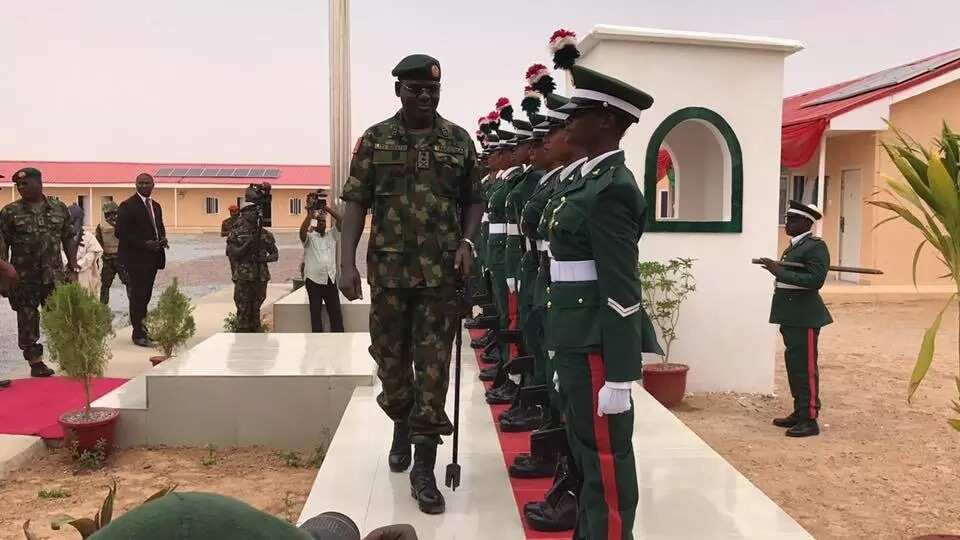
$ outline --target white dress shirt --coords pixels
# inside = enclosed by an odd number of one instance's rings
[[[306,236],[304,259],[304,276],[315,283],[321,285],[325,285],[329,282],[337,283],[336,251],[340,233],[335,226],[328,229],[324,235],[314,231],[308,232]]]

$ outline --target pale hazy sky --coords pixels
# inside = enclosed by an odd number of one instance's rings
[[[328,162],[327,2],[320,0],[169,0],[149,2],[124,0],[0,0],[0,159],[316,163]],[[836,82],[960,46],[960,3],[955,0],[592,0],[581,3],[565,0],[400,1],[352,0],[352,130],[358,135],[366,126],[392,114],[398,108],[389,71],[406,53],[423,52],[439,58],[444,73],[441,113],[473,132],[477,115],[489,111],[498,96],[506,95],[519,105],[525,68],[535,62],[550,64],[545,42],[556,27],[571,28],[582,35],[598,23],[792,38],[805,42],[806,50],[787,59],[785,85],[788,94]]]

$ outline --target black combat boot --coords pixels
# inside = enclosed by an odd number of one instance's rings
[[[390,450],[388,459],[390,470],[397,473],[406,471],[411,462],[411,452],[410,433],[408,424],[397,422],[394,425],[394,431],[392,444]]]
[[[773,421],[773,425],[783,428],[791,428],[797,424],[800,421],[795,412],[792,412],[791,414],[785,417],[779,418],[775,418]]]
[[[509,475],[514,478],[551,478],[554,474],[557,464],[556,459],[544,458],[538,456],[527,454],[521,454],[516,457],[508,469]]]
[[[411,496],[417,500],[419,509],[423,512],[429,514],[442,514],[445,510],[445,502],[443,496],[437,487],[434,471],[436,461],[437,449],[437,443],[416,443],[415,447],[414,462],[410,472],[411,490]]]
[[[39,378],[48,377],[52,376],[55,372],[41,361],[30,364],[31,373],[31,377],[35,377]]]
[[[820,432],[818,422],[814,419],[800,419],[796,424],[785,432],[785,435],[789,437],[807,437],[819,435]]]
[[[486,382],[494,381],[496,378],[499,369],[497,365],[493,365],[482,369],[479,375],[479,380]]]

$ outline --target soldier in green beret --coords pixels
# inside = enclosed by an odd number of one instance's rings
[[[77,240],[67,207],[57,198],[43,195],[42,173],[34,168],[24,168],[14,174],[13,179],[21,198],[0,210],[0,246],[4,246],[0,258],[10,262],[17,272],[20,279],[10,292],[9,301],[12,309],[17,312],[18,343],[30,367],[32,377],[47,377],[55,373],[42,362],[43,347],[40,343],[40,319],[39,310],[56,286],[66,281],[61,253],[67,254],[67,271],[76,273],[80,270],[76,262]]]
[[[119,240],[116,235],[116,226],[118,215],[118,204],[112,201],[107,201],[102,206],[105,222],[97,225],[95,232],[95,236],[103,249],[103,266],[101,272],[101,280],[100,301],[105,305],[109,304],[110,290],[115,278],[118,277],[123,285],[127,286],[128,276],[118,256]]]
[[[827,277],[830,258],[826,242],[812,235],[813,224],[823,217],[817,206],[790,200],[785,221],[785,231],[792,238],[780,261],[804,264],[803,268],[789,268],[769,259],[762,260],[764,266],[776,279],[770,318],[770,323],[779,324],[785,347],[785,361],[789,384],[794,401],[794,410],[785,417],[773,419],[773,424],[786,429],[785,436],[796,437],[815,436],[819,434],[818,416],[820,408],[820,384],[818,364],[818,344],[821,328],[834,322],[819,293]]]
[[[643,352],[661,353],[652,324],[643,309],[640,281],[637,274],[638,245],[645,223],[645,201],[619,147],[624,133],[654,101],[649,95],[621,81],[581,66],[573,66],[570,71],[575,89],[568,104],[559,109],[570,114],[567,127],[569,144],[583,148],[589,157],[576,176],[560,191],[560,201],[549,224],[550,250],[554,258],[550,271],[551,284],[546,314],[546,336],[548,349],[554,352],[559,385],[566,399],[566,420],[573,453],[583,477],[579,503],[579,537],[598,539],[631,539],[639,495],[632,444],[634,420],[631,395],[632,384],[641,378]]]
[[[419,54],[406,57],[394,68],[395,92],[401,102],[401,110],[392,117],[367,129],[355,146],[348,179],[341,196],[346,205],[342,227],[341,290],[349,301],[360,297],[360,276],[354,260],[368,208],[372,213],[372,228],[367,254],[367,278],[371,287],[370,352],[377,364],[382,390],[377,402],[394,422],[394,434],[388,461],[392,472],[403,472],[411,463],[411,442],[415,448],[410,476],[411,493],[424,513],[443,513],[446,503],[436,484],[434,469],[441,436],[451,434],[453,427],[445,411],[453,337],[462,313],[457,288],[470,275],[474,249],[472,240],[484,210],[475,147],[468,132],[437,114],[441,88],[441,67],[435,58]]]

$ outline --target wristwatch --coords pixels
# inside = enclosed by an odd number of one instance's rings
[[[477,254],[474,242],[470,239],[465,237],[460,240],[463,242],[465,242],[470,246],[472,255],[476,258]]]

